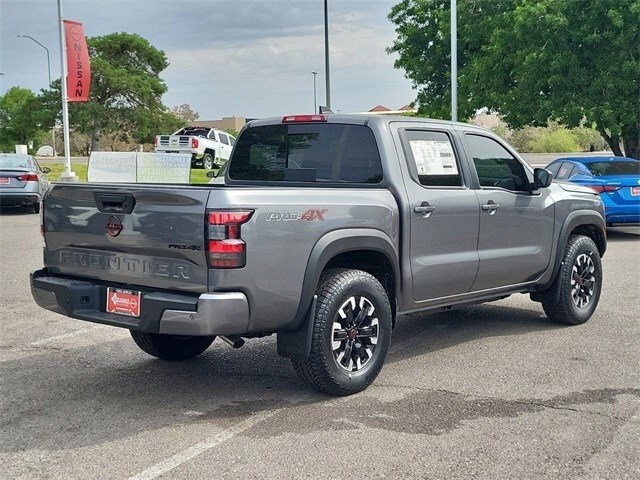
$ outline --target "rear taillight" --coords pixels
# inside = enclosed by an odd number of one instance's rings
[[[207,251],[209,266],[215,268],[243,268],[246,264],[246,244],[241,238],[241,225],[250,220],[254,210],[224,211],[219,211],[210,211],[207,216],[208,226],[208,234]]]
[[[191,148],[198,148],[199,144],[199,142],[198,138],[194,138],[196,137],[192,138],[191,139]]]
[[[313,115],[294,115],[284,116],[281,123],[297,123],[318,122],[326,122],[327,120],[326,115],[318,114]]]
[[[618,186],[597,185],[587,185],[597,193],[600,193],[611,192],[619,190],[622,187]]]
[[[24,182],[33,181],[38,181],[38,177],[37,174],[33,173],[29,173],[27,174],[21,175],[17,177],[20,180]]]

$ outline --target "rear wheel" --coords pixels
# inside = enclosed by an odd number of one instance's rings
[[[141,332],[130,330],[131,335],[136,344],[145,352],[152,356],[165,360],[176,361],[191,359],[203,353],[211,344],[216,336],[183,336],[159,334]]]
[[[214,158],[212,154],[210,153],[205,153],[202,160],[204,169],[209,170],[213,169],[214,162]]]
[[[40,212],[40,205],[39,203],[35,203],[31,205],[31,207],[32,213],[37,214]]]
[[[542,305],[545,312],[550,319],[556,322],[575,325],[584,323],[591,317],[599,301],[602,281],[602,266],[599,251],[591,238],[580,235],[570,237],[566,246],[557,281],[560,282],[560,294],[558,302],[554,303],[553,295],[543,297]]]
[[[293,365],[299,376],[314,388],[333,395],[349,395],[364,390],[375,380],[383,365],[391,341],[392,312],[386,292],[378,280],[367,272],[347,269],[334,269],[323,273],[317,292],[318,297],[314,321],[310,355],[307,361],[294,361]]]

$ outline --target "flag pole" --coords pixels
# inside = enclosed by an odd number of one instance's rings
[[[75,173],[71,171],[70,149],[69,124],[67,90],[67,71],[65,41],[62,14],[61,0],[57,0],[60,49],[61,73],[61,86],[62,108],[63,137],[65,156],[65,171],[59,180],[64,181],[76,181]]]
[[[451,36],[451,118],[454,122],[458,120],[458,109],[457,86],[457,6],[457,0],[451,0],[450,12],[451,26],[450,32]]]

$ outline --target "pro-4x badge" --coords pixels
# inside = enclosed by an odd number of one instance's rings
[[[300,221],[304,220],[308,221],[321,220],[325,220],[324,216],[330,209],[309,209],[303,212],[268,212],[266,220],[269,221]]]

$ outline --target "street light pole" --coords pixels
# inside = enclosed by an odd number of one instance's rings
[[[314,74],[313,75],[313,81],[314,101],[314,113],[318,113],[317,104],[316,85],[316,80],[317,72],[314,71],[310,73]]]
[[[457,113],[458,109],[457,104],[457,0],[451,0],[451,117],[452,121],[457,121]]]
[[[23,38],[27,38],[31,40],[37,44],[41,47],[46,51],[48,72],[49,87],[51,87],[51,74],[50,53],[47,47],[31,36],[18,34],[17,36]],[[56,157],[55,140],[55,124],[51,131],[52,135],[52,142],[53,156]]]
[[[329,110],[331,109],[330,84],[329,51],[328,21],[328,0],[324,0],[324,23],[325,45],[325,70],[326,92],[326,106]]]

